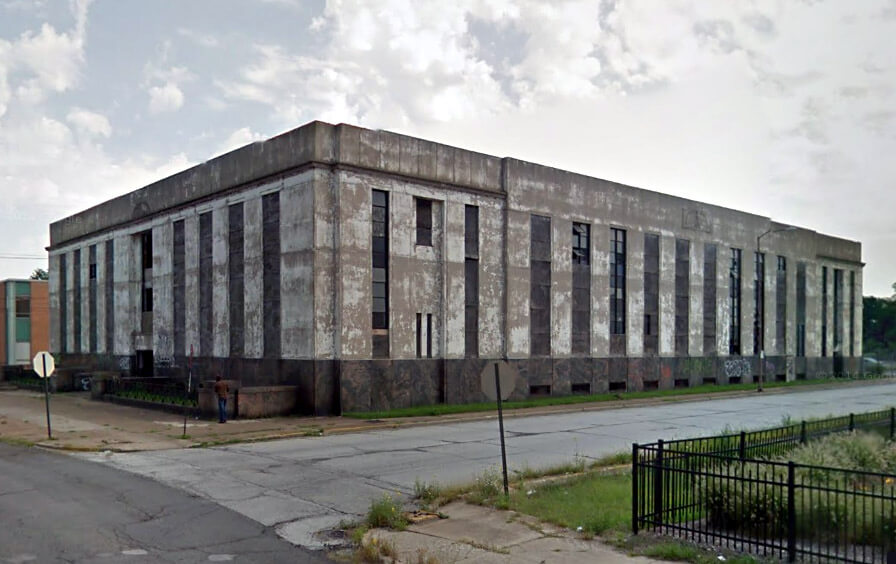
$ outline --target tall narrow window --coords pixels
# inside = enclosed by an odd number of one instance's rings
[[[776,284],[776,333],[777,353],[781,355],[786,354],[786,315],[787,309],[786,258],[783,256],[777,256]]]
[[[152,258],[153,254],[152,241],[152,235],[151,231],[146,231],[140,235],[141,251],[141,285],[142,289],[141,296],[141,312],[153,312],[153,301],[152,282],[153,276],[152,271],[153,265]]]
[[[851,357],[855,356],[854,346],[855,344],[855,318],[856,296],[855,292],[856,288],[856,279],[854,271],[850,271],[849,274],[849,356]]]
[[[806,292],[807,288],[806,271],[806,264],[802,262],[797,263],[796,284],[796,356],[801,357],[805,357],[806,353],[805,341],[806,333]]]
[[[464,231],[465,255],[465,307],[464,311],[465,339],[465,357],[477,357],[479,348],[478,338],[479,330],[479,229],[479,210],[478,206],[466,205],[465,210],[465,227]]]
[[[821,327],[821,356],[827,356],[828,354],[827,340],[828,328],[827,322],[828,316],[828,268],[822,266],[821,311],[822,324]]]
[[[88,346],[89,352],[96,353],[98,345],[97,301],[97,249],[95,244],[88,247],[88,306],[89,316],[88,339],[89,341]]]
[[[245,329],[244,314],[245,293],[244,288],[244,207],[242,202],[228,206],[228,283],[229,305],[229,352],[231,357],[242,357],[244,349],[244,333]]]
[[[704,246],[703,291],[703,349],[704,355],[711,356],[717,354],[718,350],[717,339],[717,246],[706,242]]]
[[[418,312],[416,315],[416,354],[417,358],[422,358],[423,350],[423,339],[424,341],[422,318],[423,314]]]
[[[689,275],[690,265],[690,241],[677,238],[675,250],[675,300],[674,343],[676,356],[689,356],[689,317],[690,283]]]
[[[213,305],[212,296],[213,292],[212,275],[213,255],[212,212],[207,212],[199,215],[199,289],[198,293],[199,309],[199,347],[201,355],[209,358],[213,356]]]
[[[843,305],[843,269],[834,269],[833,290],[833,304],[834,308],[833,315],[833,355],[838,357],[843,355],[842,338],[843,333],[842,329]]]
[[[551,252],[551,219],[547,217],[532,215],[530,221],[531,232],[530,237],[530,356],[545,356],[550,355],[551,349]]]
[[[622,229],[611,228],[610,278],[611,298],[611,320],[611,334],[625,334],[626,298],[626,231]]]
[[[571,349],[573,354],[588,355],[590,351],[591,313],[591,300],[590,289],[591,285],[590,244],[590,225],[585,223],[574,223],[572,225],[572,322]]]
[[[756,252],[754,255],[754,342],[753,351],[754,355],[758,355],[760,351],[764,351],[765,315],[765,308],[764,304],[765,294],[765,257],[764,253]]]
[[[74,250],[73,257],[73,312],[74,332],[73,336],[74,344],[74,353],[82,353],[82,309],[81,305],[82,295],[81,280],[82,282],[81,271],[82,267],[81,250]]]
[[[643,346],[645,355],[658,355],[659,317],[659,273],[660,239],[658,235],[647,233],[644,240],[644,325]]]
[[[416,245],[425,246],[432,246],[432,226],[433,222],[432,211],[432,201],[427,199],[419,198],[415,198],[416,202]]]
[[[173,329],[174,355],[182,355],[187,352],[185,331],[186,323],[186,280],[185,257],[185,220],[178,220],[173,223],[172,256]]]
[[[281,318],[280,275],[281,258],[280,241],[280,192],[273,192],[262,197],[262,212],[263,216],[262,237],[264,332],[263,349],[263,357],[268,358],[279,358],[281,349]]]
[[[741,265],[742,253],[741,249],[731,248],[731,260],[729,274],[729,298],[730,314],[729,337],[729,355],[741,355],[741,349]]]
[[[107,354],[114,354],[114,338],[115,334],[114,315],[115,310],[114,287],[114,257],[115,253],[114,244],[114,239],[106,240],[105,247],[104,287],[105,297],[105,337],[106,345],[105,349]]]
[[[432,331],[433,327],[432,318],[432,314],[426,314],[426,358],[432,358],[433,348],[433,344]]]
[[[372,194],[372,215],[371,220],[372,242],[372,352],[374,357],[389,357],[388,310],[389,297],[388,288],[389,275],[388,264],[389,249],[388,234],[388,192],[373,189]]]

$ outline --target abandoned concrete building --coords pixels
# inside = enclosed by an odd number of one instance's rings
[[[491,360],[506,358],[520,373],[512,398],[755,381],[761,369],[768,380],[806,378],[861,369],[862,264],[860,243],[774,222],[769,218],[679,198],[510,158],[499,158],[389,132],[312,122],[290,132],[239,149],[50,225],[51,349],[66,363],[139,375],[183,376],[189,362],[200,379],[217,370],[244,386],[295,385],[302,413],[329,413],[482,400],[480,372]]]

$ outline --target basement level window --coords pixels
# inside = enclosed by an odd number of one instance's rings
[[[573,383],[571,386],[571,392],[574,394],[584,394],[586,395],[591,393],[591,383]]]
[[[626,391],[627,386],[625,381],[619,381],[615,382],[609,382],[609,391]]]
[[[685,388],[689,387],[689,379],[683,378],[685,379],[675,379],[674,383],[674,387],[677,388]]]
[[[643,389],[646,390],[657,390],[659,387],[659,383],[656,379],[651,381],[644,381],[643,384]]]
[[[427,199],[420,198],[416,198],[416,245],[421,246],[432,246],[432,201]]]
[[[717,383],[715,378],[704,377],[701,382],[705,385],[710,384],[714,385]]]
[[[551,396],[551,385],[530,385],[530,396]]]

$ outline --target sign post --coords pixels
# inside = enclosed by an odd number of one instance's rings
[[[55,361],[51,354],[45,351],[41,351],[36,354],[33,360],[33,367],[38,376],[44,380],[45,401],[47,422],[48,438],[52,439],[50,414],[49,403],[49,379],[55,370]]]
[[[503,420],[503,411],[502,402],[510,396],[516,384],[517,375],[515,369],[504,361],[497,361],[487,365],[481,374],[481,384],[483,393],[489,398],[497,402],[499,424],[504,491],[505,496],[509,495],[507,465]]]
[[[186,438],[186,432],[188,413],[188,406],[190,395],[191,388],[193,353],[193,346],[191,343],[190,350],[190,355],[188,361],[188,379],[186,389],[186,394],[184,406],[184,416],[183,431],[182,436]]]

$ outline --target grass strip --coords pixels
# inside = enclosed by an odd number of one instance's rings
[[[561,405],[572,405],[590,403],[685,396],[755,390],[756,383],[744,383],[724,385],[706,384],[693,387],[664,390],[651,390],[647,391],[566,396],[555,396],[503,402],[504,410],[512,410]],[[492,411],[496,409],[494,401],[465,404],[440,404],[396,409],[385,411],[355,412],[343,413],[344,417],[364,420],[430,416]],[[850,378],[826,378],[809,380],[797,380],[786,382],[765,382],[763,388],[777,388],[818,385],[859,380]]]

